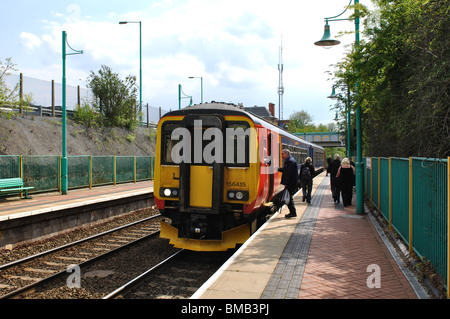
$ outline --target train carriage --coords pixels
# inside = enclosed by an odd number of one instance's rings
[[[280,184],[281,174],[276,169],[282,165],[281,150],[287,147],[300,165],[308,155],[312,158],[317,171],[323,167],[324,159],[323,148],[307,142],[233,105],[221,103],[208,103],[190,107],[165,114],[158,124],[155,167],[154,193],[156,204],[162,214],[171,220],[170,224],[165,222],[161,223],[161,237],[170,239],[170,243],[176,247],[199,251],[223,251],[245,242],[258,227],[281,205],[278,198],[284,186]]]

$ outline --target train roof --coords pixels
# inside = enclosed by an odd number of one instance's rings
[[[323,149],[323,147],[312,143],[298,137],[280,127],[277,126],[251,113],[246,111],[238,106],[234,104],[221,102],[216,102],[212,101],[214,102],[208,103],[198,104],[191,106],[178,110],[172,111],[165,114],[161,117],[170,116],[184,116],[190,114],[198,114],[213,113],[223,115],[236,115],[245,116],[251,119],[255,123],[269,128],[273,130],[277,130],[282,132],[286,136],[294,140],[298,140],[307,145],[312,146],[316,148]]]
[[[197,104],[195,105],[186,107],[182,109],[169,112],[163,115],[166,116],[175,116],[191,114],[199,114],[212,113],[228,115],[232,114],[233,115],[244,115],[248,117],[253,119],[254,116],[235,105],[227,103],[212,102],[210,103]]]

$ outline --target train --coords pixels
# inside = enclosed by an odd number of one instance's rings
[[[300,167],[307,157],[311,157],[317,173],[324,168],[325,153],[323,148],[299,138],[234,104],[212,102],[195,105],[166,113],[160,120],[157,127],[154,178],[154,192],[155,204],[165,219],[161,223],[160,237],[168,239],[173,247],[196,251],[225,251],[245,242],[269,217],[282,206],[281,197],[284,185],[280,184],[282,173],[278,172],[278,167],[282,167],[281,150],[288,148]]]

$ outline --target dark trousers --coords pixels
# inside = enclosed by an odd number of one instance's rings
[[[296,215],[296,209],[294,203],[294,195],[296,191],[295,190],[293,191],[289,190],[290,198],[289,204],[287,205],[290,213],[292,215]]]
[[[353,186],[345,186],[344,188],[343,186],[341,190],[342,194],[343,204],[344,206],[348,206],[351,205],[353,193]]]
[[[330,182],[331,186],[332,196],[334,199],[339,201],[340,195],[340,190],[337,179],[336,177],[332,177],[331,175]]]
[[[313,181],[312,179],[308,181],[302,181],[302,183],[303,197],[306,198],[307,203],[310,203],[311,201],[311,195],[313,183]]]

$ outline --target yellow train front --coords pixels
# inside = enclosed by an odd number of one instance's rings
[[[176,247],[198,251],[222,251],[230,249],[245,242],[258,227],[266,220],[266,216],[277,209],[277,198],[284,186],[280,185],[281,175],[275,169],[280,166],[281,137],[278,128],[235,106],[221,103],[197,105],[165,114],[158,124],[155,167],[154,195],[156,204],[162,215],[170,219],[171,223],[161,222],[161,237],[170,239],[170,243]]]

